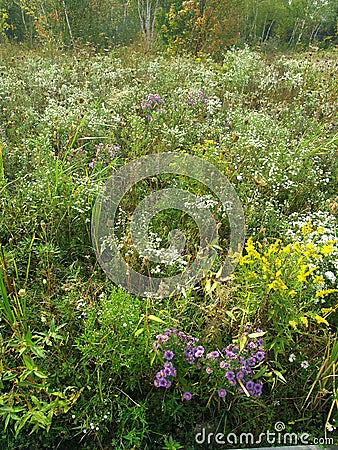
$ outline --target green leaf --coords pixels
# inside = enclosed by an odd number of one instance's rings
[[[139,336],[140,334],[144,332],[144,328],[141,328],[137,330],[134,335],[135,335],[135,337]]]
[[[250,338],[255,338],[260,337],[266,334],[266,332],[256,332],[252,333],[249,333],[248,336]]]
[[[38,377],[43,379],[47,379],[49,377],[46,375],[40,371],[36,370],[34,370],[34,374]]]
[[[22,358],[23,356],[23,361],[27,369],[31,371],[34,367],[30,358],[26,357],[23,353]]]
[[[274,374],[284,383],[286,383],[287,382],[283,375],[281,374],[282,373],[276,370],[273,370]]]
[[[150,315],[148,316],[149,320],[155,321],[156,322],[165,324],[165,322],[161,319],[153,315]]]

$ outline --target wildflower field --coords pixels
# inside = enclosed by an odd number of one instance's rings
[[[171,449],[240,448],[317,443],[325,448],[338,443],[338,342],[337,338],[338,282],[338,120],[338,51],[311,51],[295,54],[263,54],[246,47],[227,51],[219,63],[206,56],[165,56],[122,49],[95,52],[88,48],[66,53],[53,49],[28,50],[9,44],[0,49],[0,292],[0,449]],[[213,217],[218,231],[215,260],[200,280],[172,295],[137,296],[113,282],[99,264],[92,241],[93,206],[108,178],[135,159],[167,152],[180,156],[192,155],[213,166],[228,180],[238,197],[245,220],[244,251],[230,255],[236,263],[232,271],[221,278],[219,270],[228,252],[231,227],[227,212],[202,178],[191,178],[189,170],[184,174],[164,173],[139,180],[127,192],[117,210],[115,242],[129,267],[149,278],[174,277],[192,265],[199,243],[199,229],[191,215],[174,207],[161,210],[148,221],[146,248],[156,256],[150,261],[132,242],[131,215],[160,189],[187,190],[197,196],[196,215]],[[178,249],[173,247],[177,229],[186,234]]]

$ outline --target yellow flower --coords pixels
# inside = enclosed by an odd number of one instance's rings
[[[276,279],[271,282],[273,283],[268,284],[268,288],[270,289],[274,289],[275,291],[279,290],[279,291],[283,292],[287,290],[287,286],[283,283],[283,281],[279,279]]]
[[[282,266],[282,261],[278,258],[276,258],[275,263],[276,267],[279,268]]]
[[[327,308],[322,308],[321,310],[322,314],[329,314],[335,311],[335,308],[331,307]]]
[[[322,323],[324,324],[328,326],[329,326],[329,324],[326,319],[325,319],[317,314],[315,317],[315,319],[319,325],[320,324]]]
[[[284,248],[279,251],[279,253],[288,254],[291,252],[291,246],[289,243],[288,245],[284,247]]]
[[[290,320],[289,323],[289,325],[293,327],[295,330],[297,327],[297,322],[293,320]]]
[[[325,230],[325,228],[321,226],[322,227],[318,227],[316,231],[317,231],[317,234],[320,234],[324,232]]]
[[[315,276],[314,276],[313,280],[314,284],[323,285],[325,284],[325,281],[323,277],[318,275],[317,275]]]
[[[316,297],[323,298],[327,295],[332,294],[330,293],[338,292],[338,290],[336,289],[328,289],[326,290],[321,290],[316,292]]]
[[[323,255],[327,255],[333,252],[334,250],[334,248],[332,244],[328,244],[330,245],[324,245],[320,250],[320,251]]]
[[[318,268],[316,267],[312,267],[311,269],[307,270],[308,266],[306,265],[302,265],[297,277],[298,281],[301,282],[305,282],[307,281],[307,277]]]
[[[305,235],[309,233],[313,230],[312,225],[310,220],[308,223],[303,225],[301,229],[302,234]]]
[[[289,293],[290,297],[293,298],[296,296],[297,292],[294,290],[290,290]]]
[[[300,321],[303,322],[301,323],[305,325],[305,327],[308,327],[308,320],[305,316],[301,316],[303,317],[300,317]]]
[[[248,242],[247,240],[246,248],[248,256],[250,256],[256,259],[261,259],[261,255],[257,251],[255,248],[252,237],[249,237]]]
[[[269,250],[268,248],[267,256],[271,256],[270,255],[278,252],[278,249],[281,241],[278,238],[274,243],[270,245]]]

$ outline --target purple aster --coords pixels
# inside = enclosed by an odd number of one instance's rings
[[[235,373],[232,371],[228,371],[225,373],[225,377],[229,379],[227,380],[235,379]]]
[[[217,351],[213,351],[211,352],[206,355],[206,359],[214,358],[218,358],[219,356],[219,352]]]
[[[174,353],[170,350],[166,350],[164,353],[164,359],[169,360],[173,359],[174,355]]]
[[[254,393],[256,396],[260,396],[262,393],[262,389],[263,387],[261,383],[256,383],[254,387]]]
[[[206,367],[206,373],[209,374],[213,373],[213,371],[210,367]]]
[[[157,372],[155,376],[157,379],[160,379],[164,377],[164,371],[162,370],[158,372]]]
[[[218,395],[220,398],[224,398],[227,394],[226,390],[222,388],[218,390]]]
[[[237,372],[236,377],[239,381],[240,380],[244,379],[244,373],[242,371],[238,371],[240,372]]]
[[[170,376],[176,377],[175,376],[177,375],[177,371],[176,368],[172,368],[171,370],[170,368]]]
[[[234,355],[236,358],[236,356],[233,352],[228,349],[226,349],[225,352],[225,357],[227,358],[234,359]]]
[[[256,343],[252,341],[248,343],[247,346],[248,348],[253,349],[257,348],[257,343]]]
[[[229,364],[224,361],[221,361],[220,363],[220,367],[221,369],[226,368],[226,365],[227,363],[229,367]]]
[[[237,383],[235,379],[228,379],[228,381],[231,386],[235,386]]]
[[[251,391],[249,390],[253,391],[255,386],[254,382],[250,380],[250,381],[247,382],[245,386],[248,391]]]
[[[166,377],[170,375],[171,374],[171,370],[170,368],[166,368],[162,371],[164,372],[164,377]]]
[[[158,379],[156,377],[154,380],[154,383],[155,387],[158,387],[156,388],[160,387],[160,384]]]
[[[256,362],[256,358],[253,357],[249,357],[248,360],[248,365],[251,366],[255,366]]]
[[[165,388],[168,389],[171,387],[172,383],[171,381],[167,380],[166,379],[166,383]]]
[[[183,393],[183,399],[189,401],[191,400],[192,396],[193,395],[189,392],[187,391]]]
[[[197,358],[201,357],[203,355],[204,351],[204,350],[203,346],[199,346],[194,349],[194,356]]]
[[[162,378],[158,380],[159,382],[159,387],[166,387],[167,383],[167,380],[164,378]]]
[[[173,366],[172,362],[168,361],[167,360],[164,364],[164,368],[167,369],[165,368],[172,369],[173,367]]]
[[[265,356],[265,352],[263,351],[259,351],[256,353],[256,357],[258,361],[262,361],[263,360]]]

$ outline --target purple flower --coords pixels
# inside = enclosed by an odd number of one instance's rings
[[[238,371],[240,372],[237,372],[236,377],[238,380],[243,380],[244,378],[244,373],[242,371]]]
[[[157,379],[160,379],[164,377],[164,371],[162,370],[158,372],[157,372],[155,376]]]
[[[218,390],[218,395],[220,398],[224,398],[227,394],[226,390],[222,388]]]
[[[254,395],[259,396],[262,394],[262,389],[263,387],[261,383],[256,383],[254,387]]]
[[[169,360],[173,359],[174,355],[174,353],[170,350],[166,350],[164,353],[164,359]]]
[[[235,386],[237,383],[235,379],[228,379],[228,381],[231,386]]]
[[[246,385],[245,384],[247,390],[250,391],[250,390],[253,391],[255,386],[254,382],[250,380],[250,381],[247,382]]]
[[[247,346],[248,348],[253,349],[257,348],[257,343],[256,343],[252,341],[248,343]]]
[[[248,365],[251,366],[255,366],[256,362],[256,358],[253,357],[249,357],[248,360]]]
[[[225,373],[225,377],[229,380],[235,379],[235,373],[232,371],[228,371]]]
[[[213,371],[210,367],[206,367],[206,373],[209,374],[213,373]]]
[[[177,371],[176,368],[172,368],[171,370],[170,368],[170,376],[176,377],[175,376],[177,375]]]
[[[159,386],[162,387],[166,387],[167,383],[167,380],[164,378],[162,378],[158,380],[159,382]]]
[[[265,352],[260,350],[256,353],[256,357],[258,361],[262,361],[263,360],[265,356]]]
[[[195,348],[194,356],[197,358],[201,357],[203,355],[204,351],[204,350],[203,346],[199,346]]]
[[[167,380],[166,379],[166,383],[165,388],[168,389],[171,387],[172,383],[171,381]]]
[[[160,386],[159,381],[156,377],[154,380],[154,383],[155,387],[159,388]]]
[[[219,352],[217,351],[213,351],[211,352],[206,355],[206,359],[214,358],[218,358],[219,356]]]
[[[166,377],[170,375],[171,374],[171,370],[170,368],[166,368],[162,371],[164,372],[164,377]]]
[[[164,368],[167,369],[165,368],[172,369],[173,367],[173,366],[172,362],[168,361],[167,360],[164,364]]]
[[[192,396],[193,395],[189,392],[187,391],[183,393],[183,399],[189,401],[191,400]]]

